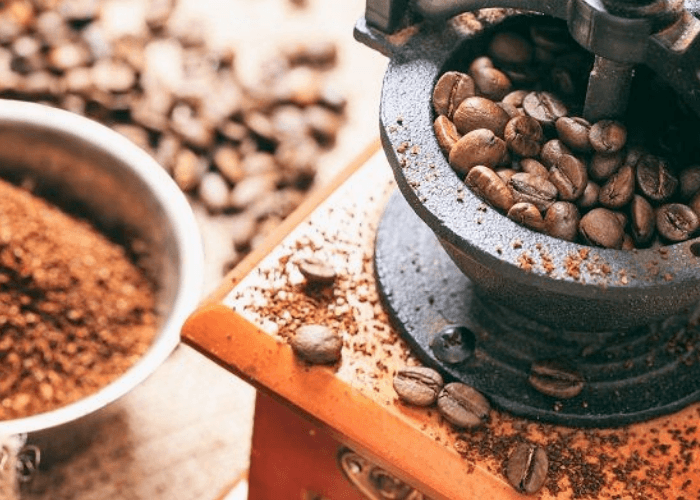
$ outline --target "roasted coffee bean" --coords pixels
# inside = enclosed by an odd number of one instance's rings
[[[531,386],[541,393],[560,399],[569,399],[574,397],[581,393],[585,384],[584,379],[575,370],[558,360],[546,360],[542,361],[536,361],[532,363],[528,380]]]
[[[499,32],[494,35],[490,42],[488,49],[488,53],[496,62],[508,65],[523,65],[527,64],[532,60],[533,54],[533,48],[530,42],[525,38],[519,34],[514,32]]]
[[[444,384],[442,376],[436,371],[430,368],[421,366],[417,367],[406,367],[399,370],[393,378],[393,387],[400,399],[409,404],[417,406],[429,406],[436,402],[438,395],[442,389]]]
[[[619,223],[623,230],[626,228],[628,219],[626,215],[622,212],[617,211],[613,211],[614,214],[618,220]]]
[[[433,106],[437,115],[444,115],[451,118],[463,100],[467,98],[475,95],[475,86],[472,78],[466,74],[454,71],[450,71],[441,76],[434,88],[433,95]]]
[[[520,108],[507,104],[501,101],[496,104],[501,107],[508,115],[511,119],[520,116],[526,116],[525,112]]]
[[[482,67],[475,71],[471,72],[476,88],[480,94],[488,98],[496,101],[500,100],[511,91],[512,85],[511,81],[505,73],[498,69],[493,67]]]
[[[444,154],[448,156],[452,148],[461,137],[455,125],[444,114],[437,117],[434,123],[434,131],[439,145]]]
[[[697,230],[700,225],[700,220],[698,216],[689,206],[678,203],[673,203],[660,206],[656,212],[656,224],[659,234],[666,239],[675,242],[684,241],[691,237]]]
[[[540,211],[533,203],[520,202],[514,204],[507,213],[508,218],[530,229],[540,232],[544,231],[544,221]]]
[[[586,166],[577,158],[571,155],[563,154],[558,160],[554,166],[550,169],[549,180],[556,187],[559,192],[559,196],[562,200],[569,201],[573,201],[582,195],[588,181]]]
[[[520,161],[520,167],[522,171],[528,173],[532,175],[548,178],[549,176],[549,172],[543,164],[536,160],[532,158],[525,158]]]
[[[488,129],[477,129],[463,136],[453,147],[449,155],[449,163],[459,174],[466,175],[471,168],[477,165],[483,165],[492,169],[501,162],[506,151],[506,147],[505,142]]]
[[[682,170],[679,176],[680,192],[681,198],[684,200],[690,200],[700,189],[700,166],[692,166]]]
[[[475,194],[493,206],[504,211],[508,211],[514,203],[512,192],[498,174],[490,168],[479,165],[472,168],[467,175],[464,182],[470,187]]]
[[[490,405],[484,396],[473,388],[465,384],[458,382],[453,382],[445,386],[438,396],[437,403],[440,414],[449,422],[458,427],[465,428],[471,428],[476,427],[482,424],[487,420],[490,410]]]
[[[531,92],[521,89],[513,91],[508,94],[502,99],[502,103],[518,108],[522,108],[524,98]]]
[[[320,259],[312,257],[308,257],[300,260],[298,263],[298,268],[301,273],[306,279],[308,283],[315,284],[328,284],[333,283],[336,278],[336,273],[335,269],[324,261]]]
[[[510,456],[505,467],[507,479],[514,488],[521,493],[529,494],[533,494],[540,490],[544,484],[547,478],[549,463],[547,455],[544,449],[532,443],[519,443]]]
[[[576,151],[583,152],[587,152],[591,150],[591,145],[589,139],[589,133],[591,126],[585,119],[578,117],[570,117],[564,116],[556,120],[555,126],[559,139],[570,148]]]
[[[689,204],[689,205],[694,212],[700,217],[700,192],[698,192],[691,200]]]
[[[611,176],[605,184],[601,187],[598,200],[605,207],[614,209],[622,207],[631,201],[634,195],[635,183],[634,168],[628,165],[624,165],[616,173]]]
[[[602,181],[606,180],[618,170],[622,166],[625,159],[625,154],[621,151],[619,152],[610,154],[604,153],[595,153],[591,158],[588,170],[592,178],[598,181]]]
[[[649,199],[656,202],[662,202],[670,199],[677,189],[678,183],[677,178],[673,176],[665,160],[659,157],[652,155],[645,155],[637,162],[636,173],[636,179],[639,190]]]
[[[477,96],[467,98],[462,102],[454,113],[453,121],[458,130],[462,135],[477,129],[486,129],[490,130],[499,137],[503,136],[506,125],[510,119],[506,111],[492,100],[482,97]]]
[[[598,200],[600,188],[597,184],[589,180],[583,193],[576,201],[577,206],[582,210],[586,210],[590,209],[594,207],[598,204]]]
[[[469,73],[472,74],[483,69],[488,68],[493,68],[494,64],[490,58],[486,56],[481,56],[476,58],[475,58],[469,66]]]
[[[631,230],[634,241],[637,245],[642,246],[648,243],[651,239],[654,233],[655,225],[655,216],[654,211],[651,205],[643,196],[635,195],[630,205]]]
[[[625,146],[627,138],[627,132],[626,127],[617,121],[609,120],[601,120],[591,126],[589,134],[590,143],[594,150],[603,153],[613,153],[619,151]]]
[[[290,338],[290,345],[297,356],[306,361],[313,364],[334,364],[340,360],[343,343],[340,335],[332,329],[326,326],[317,324],[309,324],[300,326]]]
[[[556,199],[558,192],[556,187],[548,180],[544,178],[522,172],[514,175],[510,181],[510,186],[513,192],[513,198],[516,203],[521,202],[532,203],[542,212],[546,211]]]
[[[599,246],[606,248],[613,248],[617,249],[621,248],[624,232],[619,220],[611,210],[604,208],[594,208],[582,217],[579,226],[579,232],[584,240],[589,244]]]
[[[553,139],[544,143],[541,149],[540,156],[541,161],[547,168],[551,168],[556,165],[560,158],[564,155],[573,155],[572,151],[558,139]]]
[[[539,122],[533,118],[526,116],[521,116],[510,119],[504,129],[504,138],[509,149],[513,152],[519,155],[528,157],[535,156],[539,153],[541,147],[543,136],[542,128]]]
[[[514,175],[518,172],[511,168],[500,168],[495,171],[497,174],[507,186],[509,182],[513,175]]]
[[[626,251],[633,250],[637,248],[637,246],[633,237],[627,233],[626,232],[623,236],[623,241],[621,247],[621,249]]]
[[[544,218],[544,232],[551,236],[568,241],[575,241],[578,231],[578,226],[580,218],[579,212],[575,205],[571,203],[563,201],[557,201],[549,207]]]
[[[551,126],[560,118],[567,115],[568,111],[566,107],[559,99],[549,92],[531,92],[523,99],[523,108],[528,115],[538,120],[543,125]]]

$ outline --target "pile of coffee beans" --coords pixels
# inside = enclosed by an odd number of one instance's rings
[[[695,236],[700,228],[700,167],[692,162],[700,161],[695,141],[685,141],[689,131],[699,131],[697,117],[683,109],[683,105],[654,75],[638,74],[627,115],[619,120],[604,119],[593,124],[580,117],[592,57],[572,41],[564,24],[547,21],[532,21],[521,26],[505,28],[490,35],[485,55],[459,62],[464,66],[443,73],[434,87],[433,106],[437,117],[434,122],[435,135],[452,168],[478,196],[513,220],[529,228],[565,240],[607,248],[630,249],[683,241]],[[664,128],[671,130],[685,129],[674,138]]]
[[[243,84],[235,68],[235,47],[211,47],[196,23],[182,23],[174,14],[176,0],[151,0],[147,2],[109,2],[97,0],[11,0],[0,5],[0,97],[41,102],[82,114],[101,122],[123,134],[152,155],[194,203],[202,203],[213,217],[222,213],[236,215],[230,266],[238,261],[303,200],[316,175],[318,157],[333,144],[344,121],[345,100],[326,80],[338,60],[335,43],[321,41],[290,45],[280,50],[274,60],[266,62],[258,83]],[[305,2],[294,2],[303,9]]]

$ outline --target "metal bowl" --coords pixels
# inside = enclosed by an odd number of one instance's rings
[[[101,227],[134,235],[146,243],[149,260],[148,272],[155,278],[158,287],[157,308],[160,319],[159,329],[150,347],[139,361],[120,377],[94,394],[55,410],[23,418],[0,422],[0,435],[29,434],[45,430],[56,435],[61,433],[55,428],[75,421],[104,407],[131,390],[155,370],[168,356],[178,343],[181,325],[200,299],[203,273],[203,254],[198,228],[186,198],[167,174],[150,156],[118,133],[79,115],[37,104],[0,100],[0,177],[9,178],[26,177],[36,182],[39,190],[57,193],[61,199],[84,208],[85,212]]]
[[[440,149],[433,131],[432,89],[439,76],[458,57],[466,57],[465,53],[483,54],[484,34],[461,29],[458,22],[436,28],[424,27],[403,44],[391,46],[375,42],[379,49],[391,56],[382,91],[380,117],[383,145],[401,192],[414,210],[437,236],[442,246],[464,274],[474,283],[476,293],[524,316],[556,329],[572,331],[611,331],[645,325],[673,315],[693,311],[700,298],[700,241],[696,239],[656,249],[625,251],[594,248],[557,239],[526,229],[486,205],[469,190],[451,168]],[[371,30],[367,30],[368,45],[373,43]]]

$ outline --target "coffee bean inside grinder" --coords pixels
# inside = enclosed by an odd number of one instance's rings
[[[565,23],[545,18],[504,25],[485,35],[482,54],[458,55],[440,76],[433,90],[434,130],[439,144],[454,171],[474,193],[501,213],[532,230],[577,243],[615,249],[645,248],[675,243],[697,236],[700,232],[700,149],[694,136],[700,128],[698,120],[668,85],[646,67],[637,68],[625,116],[605,118],[591,124],[581,116],[587,83],[594,57],[571,38]]]

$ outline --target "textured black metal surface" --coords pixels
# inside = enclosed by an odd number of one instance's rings
[[[399,194],[395,193],[388,204],[377,233],[375,257],[376,272],[382,299],[394,323],[422,362],[441,371],[445,376],[465,382],[487,395],[493,404],[516,415],[559,424],[592,427],[617,426],[673,412],[700,398],[700,330],[687,327],[687,318],[678,316],[650,326],[624,331],[592,332],[571,332],[556,330],[529,320],[491,302],[486,302],[477,293],[474,283],[464,276],[442,249],[431,230],[416,215]],[[531,362],[546,359],[568,360],[587,381],[581,394],[571,400],[560,400],[537,392],[527,383]],[[434,337],[448,325],[465,325],[473,334],[472,356],[456,364],[440,363],[430,345]]]

